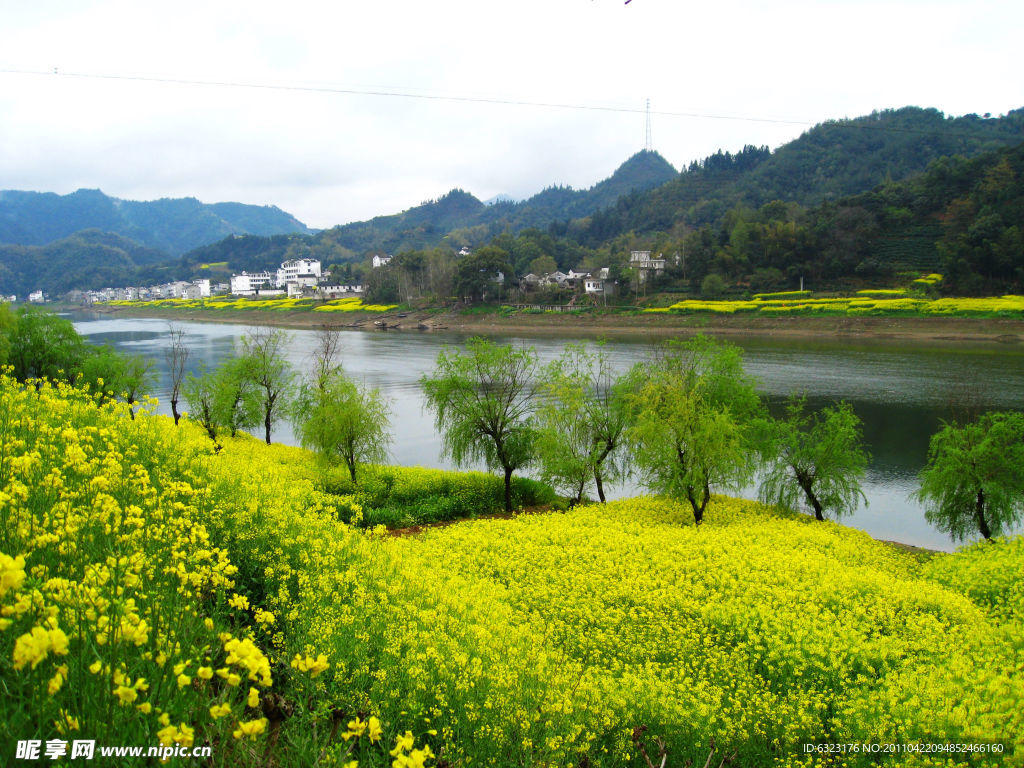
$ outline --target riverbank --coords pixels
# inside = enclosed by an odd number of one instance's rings
[[[303,329],[332,327],[356,330],[423,332],[451,332],[467,334],[552,334],[591,337],[641,336],[660,337],[685,336],[701,333],[720,335],[889,341],[937,344],[996,344],[1012,346],[1024,344],[1024,319],[1000,317],[846,316],[841,315],[772,317],[743,314],[729,315],[656,313],[554,312],[537,313],[489,311],[485,308],[457,311],[438,309],[397,311],[386,313],[346,312],[344,318],[310,311],[289,312],[258,310],[129,307],[123,306],[93,306],[93,311],[117,316],[203,322],[262,325]]]

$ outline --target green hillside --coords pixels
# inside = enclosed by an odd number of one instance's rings
[[[666,283],[698,291],[708,274],[720,275],[728,285],[756,290],[795,287],[801,277],[817,290],[848,286],[858,282],[887,285],[902,273],[940,273],[945,275],[940,291],[961,295],[994,295],[1024,292],[1024,142],[967,159],[962,156],[944,157],[932,163],[926,172],[904,181],[884,183],[869,191],[807,209],[774,201],[757,208],[739,205],[724,212],[713,226],[706,224],[677,240],[662,240],[662,246],[680,253],[680,263],[667,270]]]
[[[95,289],[110,286],[124,285],[126,276],[137,276],[140,267],[152,269],[166,260],[166,254],[118,235],[96,230],[85,230],[43,246],[0,245],[0,295],[16,295],[20,298],[35,290],[42,290],[54,294],[60,294],[76,289]]]
[[[738,205],[756,208],[776,200],[808,207],[864,192],[884,183],[906,179],[920,173],[939,157],[959,155],[970,157],[1024,140],[1024,109],[1015,110],[1003,117],[986,119],[977,116],[947,117],[937,110],[906,107],[852,119],[830,121],[816,126],[773,152],[750,146],[735,154],[720,152],[692,165],[675,180],[649,192],[630,196],[612,208],[607,208],[576,229],[576,238],[592,246],[628,232],[642,233],[669,229],[682,223],[691,226],[717,223],[726,211]]]
[[[205,204],[193,198],[159,200],[146,202],[128,201],[110,197],[98,190],[82,189],[67,195],[9,190],[0,192],[0,244],[45,245],[85,229],[96,229],[130,238],[147,247],[163,251],[170,256],[177,256],[189,250],[234,234],[271,235],[281,233],[311,233],[310,229],[290,215],[273,206],[257,206],[234,203]]]

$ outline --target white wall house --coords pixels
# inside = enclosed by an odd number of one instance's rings
[[[372,267],[377,268],[385,266],[390,263],[393,257],[389,255],[387,256],[374,255],[372,258]]]
[[[637,270],[638,274],[638,278],[641,283],[646,281],[649,276],[653,276],[663,271],[666,266],[667,260],[661,257],[660,253],[658,258],[651,258],[651,251],[631,251],[630,266]]]
[[[358,295],[364,293],[364,286],[357,284],[344,284],[332,285],[322,284],[317,286],[315,295],[319,298],[341,298]]]
[[[321,276],[321,261],[313,259],[296,259],[283,262],[277,272],[275,285],[279,288],[284,288],[293,283],[299,287],[316,286]]]
[[[256,294],[261,290],[271,288],[275,281],[275,276],[268,272],[248,273],[244,271],[239,275],[232,275],[230,282],[230,291],[232,295],[250,296]]]
[[[31,292],[28,296],[28,301],[34,303],[44,303],[44,298],[42,290]]]

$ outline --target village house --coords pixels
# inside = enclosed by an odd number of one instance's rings
[[[329,299],[353,297],[364,293],[364,286],[359,284],[347,284],[331,285],[323,284],[317,286],[314,291],[314,295],[318,298]]]
[[[541,278],[533,273],[529,273],[520,278],[519,283],[520,290],[527,292],[536,290],[540,284]]]
[[[288,289],[290,296],[296,291],[290,286],[296,286],[300,294],[303,287],[315,287],[319,282],[321,275],[321,261],[313,259],[296,259],[283,262],[277,271],[276,280],[276,287]]]
[[[569,280],[569,276],[561,271],[554,271],[556,272],[545,274],[540,280],[540,285],[548,287],[566,287],[566,281]]]
[[[651,251],[632,251],[630,259],[630,267],[637,270],[638,281],[643,284],[649,277],[653,277],[665,270],[667,261],[659,254],[658,258],[651,258]]]
[[[248,273],[244,271],[239,275],[232,275],[230,279],[230,293],[234,295],[245,296],[250,296],[255,295],[263,291],[270,289],[275,280],[275,276],[268,272]]]
[[[584,278],[584,290],[586,294],[603,295],[609,295],[613,293],[614,284],[609,279],[609,268],[606,267],[587,274]]]

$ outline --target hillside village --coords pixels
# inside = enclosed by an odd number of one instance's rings
[[[324,300],[364,296],[367,287],[361,283],[338,283],[325,273],[320,259],[300,258],[283,261],[276,271],[241,272],[230,276],[227,282],[216,282],[209,279],[182,280],[147,286],[108,287],[98,290],[72,291],[63,298],[71,303],[88,305],[113,301],[149,301],[163,299],[198,300],[215,296],[312,298]],[[531,272],[507,283],[518,290],[520,299],[528,299],[533,292],[544,289],[559,289],[570,293],[591,296],[612,296],[617,294],[618,281],[612,280],[608,266],[591,270],[557,270],[539,275]],[[632,251],[629,262],[640,284],[662,273],[668,261],[660,256],[653,258],[650,251]],[[393,256],[375,254],[370,261],[372,269],[390,269]],[[29,303],[43,303],[48,300],[43,291],[34,291],[26,298]],[[506,285],[506,276],[499,271],[490,277],[492,283]],[[457,255],[461,258],[471,255],[469,248],[462,248]],[[9,296],[6,300],[15,303],[17,296]]]
[[[213,282],[207,278],[190,281],[175,281],[153,286],[132,286],[91,291],[73,291],[65,297],[72,303],[89,304],[111,301],[148,301],[158,299],[199,299],[222,295],[245,297],[262,297],[281,296],[332,299],[363,295],[365,288],[360,284],[332,284],[329,277],[323,274],[321,262],[315,259],[293,259],[282,262],[276,272],[265,271],[249,273],[245,271],[231,276],[229,282]],[[42,291],[37,291],[28,299],[42,301]]]

